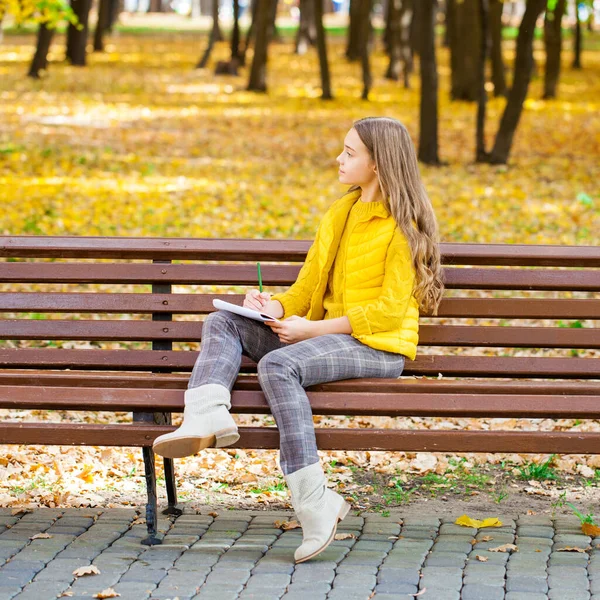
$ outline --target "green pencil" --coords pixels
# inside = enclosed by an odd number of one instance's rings
[[[259,290],[262,294],[263,289],[262,285],[262,281],[261,272],[260,263],[257,263],[258,274],[259,286]]]

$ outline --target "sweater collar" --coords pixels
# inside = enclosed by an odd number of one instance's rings
[[[378,216],[384,218],[389,217],[391,213],[382,201],[370,202],[364,202],[360,199],[362,190],[358,189],[348,193],[343,197],[347,204],[348,213],[351,210],[361,216]]]

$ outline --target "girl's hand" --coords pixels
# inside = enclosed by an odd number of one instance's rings
[[[317,330],[318,322],[307,320],[306,318],[293,315],[283,321],[277,322],[265,322],[264,324],[270,327],[278,336],[281,341],[289,344],[298,342],[318,336],[319,334]]]
[[[271,294],[267,292],[259,292],[259,290],[253,289],[246,294],[243,304],[243,308],[244,307],[260,311],[263,311],[264,306],[270,301]]]

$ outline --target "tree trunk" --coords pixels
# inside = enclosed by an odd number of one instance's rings
[[[224,37],[221,30],[220,26],[219,17],[219,0],[213,0],[212,7],[212,29],[211,33],[214,42],[223,41]]]
[[[72,65],[77,66],[86,66],[86,50],[88,35],[88,20],[91,4],[91,0],[71,0],[71,7],[77,16],[78,22],[83,28],[79,29],[72,24],[69,24],[67,32],[67,41],[66,56]]]
[[[410,26],[409,39],[412,55],[420,55],[421,43],[420,36],[422,29],[422,24],[423,2],[416,0],[413,6],[413,17]]]
[[[93,48],[95,52],[100,52],[104,51],[103,36],[109,25],[110,17],[111,4],[110,0],[99,0],[98,16],[94,36],[94,43]]]
[[[389,61],[388,68],[385,75],[385,78],[395,81],[399,80],[401,65],[401,0],[388,0],[388,5],[386,29],[386,41],[389,57]]]
[[[360,48],[361,64],[363,76],[363,90],[361,98],[367,101],[372,82],[369,57],[369,39],[371,31],[371,23],[370,19],[372,4],[372,0],[361,0],[360,25]]]
[[[397,8],[395,0],[387,0],[385,8],[385,25],[383,33],[383,43],[386,54],[391,57],[392,49],[392,42],[394,34],[393,31],[393,27],[394,13],[397,12]]]
[[[218,22],[218,6],[219,0],[213,0],[212,8],[213,24],[209,37],[208,44],[202,57],[197,64],[195,68],[205,68],[212,52],[215,42],[219,40],[220,30]],[[214,20],[216,15],[216,21]]]
[[[279,32],[276,26],[277,11],[278,5],[278,0],[273,0],[271,3],[271,10],[269,20],[269,24],[268,39],[277,42],[281,42],[282,40]]]
[[[249,47],[251,41],[255,35],[256,25],[256,20],[257,12],[260,0],[253,0],[251,7],[251,21],[250,26],[247,32],[243,51],[241,55],[241,65],[245,67],[246,61],[246,54]]]
[[[479,0],[479,10],[481,37],[480,38],[479,75],[479,92],[476,127],[476,162],[486,162],[489,158],[486,152],[485,145],[485,122],[487,93],[485,88],[486,76],[485,78],[487,56],[489,15],[489,0]]]
[[[120,0],[109,0],[109,19],[107,27],[107,32],[112,33],[114,26],[118,18],[121,9]]]
[[[256,16],[255,50],[247,89],[250,91],[267,92],[266,77],[266,69],[268,52],[269,34],[269,28],[272,12],[272,5],[275,0],[257,0],[258,6]]]
[[[299,55],[304,55],[310,46],[315,45],[317,37],[317,33],[316,29],[318,26],[314,0],[300,0],[300,20],[295,43],[295,53]]]
[[[323,0],[314,0],[314,16],[316,27],[316,37],[319,59],[322,87],[322,99],[328,100],[333,98],[331,87],[330,75],[328,62],[325,29],[323,23]]]
[[[348,40],[346,52],[346,57],[349,61],[353,62],[359,59],[361,55],[360,48],[361,22],[360,24],[361,4],[362,0],[350,0],[349,15]]]
[[[410,88],[410,75],[413,70],[413,53],[410,40],[411,27],[414,15],[413,0],[402,0],[401,15],[400,19],[401,27],[400,33],[401,37],[401,50],[404,86],[406,89]]]
[[[564,16],[566,0],[557,0],[553,11],[547,9],[544,24],[544,37],[546,53],[544,88],[543,99],[555,98],[560,72],[560,68],[562,45],[562,17]]]
[[[239,16],[240,11],[239,0],[233,0],[233,17],[234,19],[232,32],[231,37],[231,61],[239,64],[241,59],[240,50],[240,39]]]
[[[478,60],[481,44],[481,31],[479,15],[478,0],[464,0],[460,2],[453,2],[451,22],[452,30],[449,34],[451,57],[451,100],[477,101],[479,94],[478,71]]]
[[[507,90],[505,74],[505,68],[502,51],[502,14],[504,5],[502,0],[490,0],[489,5],[489,27],[491,42],[492,82],[494,86],[494,97],[506,96]]]
[[[574,42],[574,54],[572,66],[573,69],[582,69],[581,60],[582,38],[582,33],[581,22],[579,16],[578,5],[578,0],[574,0],[575,19]]]
[[[153,13],[158,12],[162,12],[162,0],[150,0],[147,13],[148,12]]]
[[[547,0],[528,0],[520,26],[517,38],[513,85],[510,90],[507,101],[489,160],[493,164],[506,164],[512,144],[513,139],[522,111],[524,101],[526,97],[531,76],[533,61],[533,42],[535,26],[538,17],[545,7]]]
[[[420,5],[419,16],[421,45],[419,50],[420,58],[421,87],[420,106],[420,129],[418,159],[427,164],[440,165],[438,154],[438,79],[435,49],[435,17],[437,0],[418,0],[415,6]]]
[[[39,79],[39,71],[47,69],[47,58],[53,35],[55,30],[47,27],[45,23],[40,23],[38,30],[36,49],[28,74],[28,76],[35,79]]]

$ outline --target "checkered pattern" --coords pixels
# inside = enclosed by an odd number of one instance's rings
[[[405,359],[403,355],[375,349],[365,345],[349,334],[329,334],[291,344],[283,343],[269,327],[261,322],[226,311],[214,311],[204,321],[201,349],[188,384],[189,389],[210,383],[218,383],[231,389],[239,374],[242,353],[258,363],[258,378],[280,432],[280,465],[285,475],[319,461],[310,404],[304,388],[326,382],[356,378],[397,378],[402,374]]]

